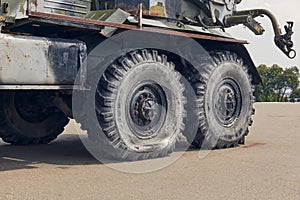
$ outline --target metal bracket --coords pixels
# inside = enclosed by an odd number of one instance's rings
[[[252,19],[250,22],[246,23],[245,22],[245,26],[249,28],[255,35],[263,35],[265,31],[265,30],[262,25],[258,22],[256,20]]]
[[[288,25],[284,26],[286,33],[283,35],[275,36],[275,43],[279,49],[291,59],[294,59],[296,56],[297,55],[295,50],[291,48],[293,48],[294,44],[291,37],[292,36],[294,32],[293,33],[293,28],[294,22],[287,22],[287,24]]]
[[[214,22],[214,25],[217,21],[217,19],[215,15],[215,11],[213,3],[210,1],[209,2],[210,12],[213,24]]]

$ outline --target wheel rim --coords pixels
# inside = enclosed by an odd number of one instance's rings
[[[48,116],[47,112],[43,112],[45,111],[45,107],[42,102],[43,102],[43,98],[44,99],[42,94],[37,92],[17,92],[14,99],[15,103],[16,109],[19,115],[25,120],[32,123],[38,123],[44,121]]]
[[[140,83],[134,87],[132,91],[128,97],[127,114],[127,119],[129,123],[129,126],[132,131],[134,135],[141,139],[149,139],[155,137],[159,131],[162,127],[166,118],[167,108],[167,103],[165,93],[159,85],[154,82],[150,81],[145,81]]]
[[[225,127],[231,127],[234,123],[239,117],[241,112],[242,102],[241,95],[241,91],[239,86],[235,81],[230,78],[225,78],[219,83],[214,91],[213,96],[214,100],[213,101],[214,114],[216,118],[221,125]]]

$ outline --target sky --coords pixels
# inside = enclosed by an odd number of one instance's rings
[[[246,46],[251,55],[254,62],[257,66],[261,64],[265,64],[269,66],[276,64],[284,68],[294,66],[300,67],[300,1],[294,0],[289,0],[285,1],[281,0],[243,0],[238,6],[237,10],[241,10],[255,8],[263,8],[268,10],[272,12],[277,18],[280,26],[283,32],[286,21],[294,21],[294,31],[293,40],[295,45],[294,49],[297,51],[298,55],[295,59],[292,60],[287,57],[275,46],[274,40],[274,35],[270,20],[266,17],[259,17],[255,19],[260,22],[261,22],[266,31],[263,36],[257,36],[253,33],[247,28],[241,25],[231,28],[227,30],[230,34],[236,38],[241,39],[246,39],[250,44]]]

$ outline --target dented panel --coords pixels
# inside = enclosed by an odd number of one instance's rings
[[[84,43],[76,41],[57,39],[52,39],[24,36],[17,36],[4,34],[0,34],[0,43],[1,47],[0,56],[0,84],[7,85],[50,85],[54,84],[57,85],[61,84],[63,85],[74,84],[78,70],[86,61],[81,59],[87,57],[81,55],[86,55],[86,47]]]

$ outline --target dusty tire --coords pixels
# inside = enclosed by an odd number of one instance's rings
[[[253,103],[254,103],[253,88],[251,82],[251,78],[247,72],[247,68],[244,64],[242,59],[235,54],[227,51],[215,51],[211,53],[211,57],[204,62],[202,67],[199,72],[199,76],[192,84],[196,92],[199,122],[199,128],[196,137],[190,135],[186,135],[189,142],[195,146],[207,149],[216,148],[227,148],[236,146],[244,143],[245,137],[248,133],[248,126],[252,125]]]
[[[184,127],[183,121],[185,113],[184,105],[185,103],[185,98],[183,94],[184,86],[180,82],[181,75],[174,70],[175,67],[173,63],[168,61],[166,56],[160,55],[157,51],[151,50],[139,50],[127,54],[110,64],[101,77],[96,90],[95,104],[96,114],[100,127],[101,131],[97,133],[88,131],[91,138],[98,138],[99,143],[102,147],[102,151],[110,158],[121,160],[136,160],[152,158],[163,157],[169,154],[174,150],[175,146]],[[83,122],[82,127],[89,129],[88,122]]]
[[[38,144],[46,144],[57,138],[58,135],[64,131],[64,127],[68,124],[69,120],[65,115],[65,114],[59,111],[50,111],[44,114],[42,111],[45,107],[41,106],[35,101],[33,100],[33,96],[41,95],[43,99],[40,100],[46,102],[44,101],[50,100],[44,97],[45,92],[29,91],[11,91],[7,92],[0,92],[0,136],[5,142],[17,145]]]

